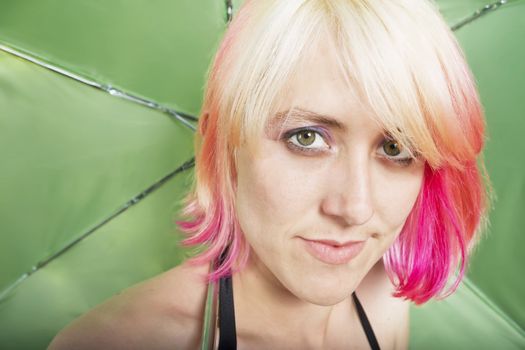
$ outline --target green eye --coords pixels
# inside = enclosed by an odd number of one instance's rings
[[[387,140],[383,145],[383,149],[388,156],[396,156],[400,154],[401,152],[401,150],[397,142],[393,140]]]
[[[315,140],[316,136],[314,131],[309,130],[305,130],[300,132],[296,135],[298,143],[303,146],[309,146],[313,144]]]

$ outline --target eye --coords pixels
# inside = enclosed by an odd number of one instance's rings
[[[386,140],[383,144],[382,148],[388,156],[390,156],[394,157],[400,154],[401,152],[400,146],[398,144],[395,140]]]
[[[390,139],[385,139],[380,147],[380,155],[385,158],[393,161],[400,164],[404,165],[408,165],[412,163],[414,159],[407,150],[402,147],[396,140]]]
[[[312,152],[320,151],[325,150],[330,148],[321,132],[311,128],[304,128],[297,130],[292,130],[286,133],[285,134],[285,138],[290,146],[301,151]]]

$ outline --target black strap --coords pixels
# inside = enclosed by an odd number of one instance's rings
[[[219,330],[220,328],[218,350],[236,350],[236,331],[232,282],[231,276],[220,278],[219,289]],[[365,311],[355,293],[355,291],[352,295],[358,314],[362,326],[365,332],[368,341],[372,350],[381,350]]]
[[[379,345],[365,311],[355,293],[353,291],[352,295],[358,314],[361,324],[364,330],[369,343],[372,350],[380,350]]]
[[[219,291],[219,331],[220,329],[218,350],[236,350],[236,330],[234,308],[234,303],[231,276],[220,278]]]

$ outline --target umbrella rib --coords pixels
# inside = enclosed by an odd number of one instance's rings
[[[232,0],[225,0],[226,10],[226,20],[228,23],[232,20],[233,14],[233,7]]]
[[[451,27],[451,30],[455,31],[459,29],[465,25],[470,23],[485,15],[498,9],[503,5],[509,3],[509,0],[501,0],[488,4],[474,12],[473,14],[460,21]]]
[[[523,337],[525,337],[525,330],[514,320],[508,315],[492,300],[478,287],[475,285],[476,284],[467,277],[463,282],[466,288],[468,289],[481,301],[499,317],[511,328],[518,334]]]
[[[0,292],[0,304],[9,294],[9,293],[33,274],[37,271],[44,267],[49,263],[60,256],[103,226],[142,200],[150,194],[159,188],[169,180],[178,174],[192,168],[195,162],[194,156],[176,169],[163,177],[147,188],[129,200],[108,217],[103,220],[75,239],[64,246],[55,253],[34,265],[31,269],[22,275],[14,282]]]
[[[175,110],[162,105],[156,102],[131,94],[107,84],[103,84],[87,78],[37,58],[19,50],[0,43],[0,50],[18,57],[42,67],[87,85],[98,89],[117,97],[125,99],[130,101],[162,112],[167,114],[172,118],[182,123],[187,127],[194,131],[196,130],[196,127],[191,123],[199,120],[195,117]]]

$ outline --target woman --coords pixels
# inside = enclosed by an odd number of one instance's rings
[[[454,37],[432,4],[422,0],[247,0],[228,28],[210,71],[196,142],[196,183],[184,210],[187,220],[178,224],[189,235],[184,244],[199,247],[199,253],[178,267],[121,293],[71,324],[56,337],[50,348],[194,349],[200,347],[252,349],[322,349],[363,348],[404,349],[408,346],[408,302],[421,304],[434,297],[444,297],[455,290],[464,274],[467,258],[485,218],[486,196],[480,171],[483,163],[478,158],[484,143],[484,121],[473,79]]]

